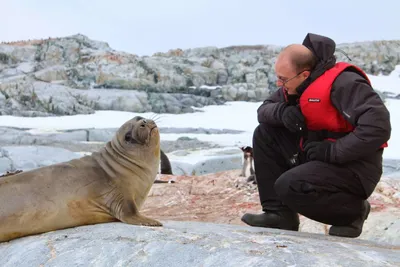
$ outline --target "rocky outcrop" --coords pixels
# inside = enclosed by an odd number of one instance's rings
[[[112,266],[116,267],[129,266],[149,266],[153,267],[164,266],[283,266],[352,266],[356,267],[365,266],[400,266],[399,248],[373,242],[326,237],[319,235],[281,231],[270,229],[251,228],[242,226],[210,223],[163,221],[163,227],[149,227],[137,226],[120,223],[109,223],[71,228],[23,238],[0,244],[0,265],[4,267],[25,266],[44,266],[48,267],[69,266]]]
[[[268,45],[262,46],[238,46],[221,48],[207,47],[183,50],[177,49],[142,57],[112,49],[107,43],[93,40],[79,34],[67,37],[22,42],[4,43],[0,44],[0,114],[27,116],[44,116],[85,114],[92,113],[96,110],[117,110],[137,112],[177,113],[194,112],[196,107],[222,104],[227,101],[263,101],[272,91],[276,90],[273,62],[281,47]],[[400,61],[400,41],[378,41],[337,45],[352,58],[353,62],[361,66],[370,74],[389,74]],[[348,60],[338,52],[337,56],[341,60]]]

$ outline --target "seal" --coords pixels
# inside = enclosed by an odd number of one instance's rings
[[[161,169],[160,173],[163,174],[167,174],[172,175],[172,169],[171,164],[168,157],[161,148],[160,153],[161,151],[161,164],[160,162]]]
[[[168,157],[162,149],[160,149],[160,168],[158,174],[154,183],[175,183],[175,181],[171,180],[171,179],[167,181],[163,180],[160,179],[160,174],[163,175],[163,174],[168,175],[173,175],[171,164]]]
[[[139,211],[147,197],[156,177],[160,162],[160,135],[156,123],[152,120],[137,116],[122,125],[110,141],[98,151],[80,158],[2,177],[0,181],[0,242],[6,241],[30,235],[79,226],[111,222],[121,222],[134,225],[155,226],[162,226],[161,222],[143,215]]]

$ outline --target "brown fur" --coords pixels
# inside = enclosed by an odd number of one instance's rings
[[[140,117],[136,117],[121,126],[111,141],[107,143],[105,147],[89,156],[24,172],[8,175],[0,178],[0,242],[8,241],[20,237],[61,229],[85,225],[118,221],[134,225],[163,226],[160,222],[143,216],[139,212],[156,177],[160,162],[160,138],[158,129],[152,120],[145,120]],[[136,139],[136,143],[125,140],[127,133],[131,133],[132,139]]]

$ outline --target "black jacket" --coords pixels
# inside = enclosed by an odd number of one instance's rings
[[[351,169],[361,180],[368,196],[379,181],[382,174],[382,154],[383,150],[378,148],[390,139],[391,131],[390,114],[380,97],[360,74],[352,69],[347,69],[339,75],[333,84],[331,92],[331,100],[336,109],[343,115],[345,119],[355,127],[354,131],[337,140],[333,146],[330,157],[335,164],[341,164]],[[331,39],[321,36],[312,34],[308,34],[303,43],[319,58],[319,63],[308,79],[298,89],[300,96],[310,83],[335,64],[335,59],[333,55],[335,49],[335,45]],[[286,104],[282,90],[278,90],[269,97],[257,110],[259,122],[279,126],[283,126],[280,118],[283,110]]]

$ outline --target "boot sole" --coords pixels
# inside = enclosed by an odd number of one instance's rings
[[[283,224],[279,225],[275,225],[259,224],[251,224],[243,218],[245,216],[242,216],[241,221],[245,223],[250,226],[255,227],[269,228],[276,229],[286,230],[293,231],[298,231],[299,229],[299,225],[287,225]]]

